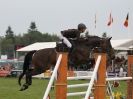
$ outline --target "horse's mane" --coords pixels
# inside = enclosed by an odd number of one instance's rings
[[[109,39],[111,37],[101,37],[93,35],[89,35],[88,34],[87,39]]]
[[[101,37],[93,35],[88,35],[87,38],[101,38]]]

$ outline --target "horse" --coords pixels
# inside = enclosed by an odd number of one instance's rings
[[[32,83],[32,76],[35,75],[40,74],[51,68],[52,65],[53,67],[56,63],[57,53],[55,48],[46,48],[48,49],[43,49],[36,51],[32,51],[26,54],[24,63],[23,68],[23,72],[19,77],[18,82],[20,86],[21,84],[21,80],[24,75],[26,75],[26,83],[22,85],[20,91],[22,91],[28,88]],[[102,50],[102,52],[106,52],[108,56],[109,57],[113,58],[114,56],[113,52],[114,53],[112,49],[113,49],[110,42],[111,38],[101,38],[97,36],[90,36],[92,37],[87,37],[87,39],[80,39],[76,41],[74,41],[74,48],[70,54],[69,52],[68,61],[69,65],[76,66],[78,66],[82,64],[86,64],[90,66],[88,67],[91,68],[95,62],[95,59],[93,58],[89,58],[91,50],[100,47]],[[30,57],[28,61],[26,61],[27,56],[28,57]]]

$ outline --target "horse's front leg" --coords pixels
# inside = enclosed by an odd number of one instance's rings
[[[87,70],[88,69],[94,68],[93,67],[95,64],[95,59],[88,59],[86,62],[87,66]]]

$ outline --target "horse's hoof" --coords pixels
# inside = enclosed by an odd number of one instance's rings
[[[23,91],[25,89],[22,88],[18,91]]]
[[[27,89],[28,88],[23,87],[18,91],[23,91]]]
[[[19,91],[23,91],[26,90],[23,86]]]
[[[28,89],[28,85],[26,84],[24,84],[19,91],[23,91],[27,89]]]
[[[27,89],[29,88],[27,87],[28,88],[24,87],[23,87],[18,91],[23,91]]]

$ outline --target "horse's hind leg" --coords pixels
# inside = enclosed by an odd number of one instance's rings
[[[31,73],[30,74],[31,70],[27,70],[29,71],[26,71],[26,83],[23,84],[20,90],[21,91],[28,89],[29,85],[31,85],[32,81],[32,76],[30,75]]]
[[[42,74],[40,73],[45,72],[40,68],[34,68],[36,69],[31,69],[26,72],[26,83],[24,84],[23,85],[20,90],[21,91],[28,89],[29,85],[33,84],[32,83],[32,77],[33,75]]]
[[[26,83],[29,85],[33,84],[32,83],[32,69],[30,69],[29,72],[26,73]]]

